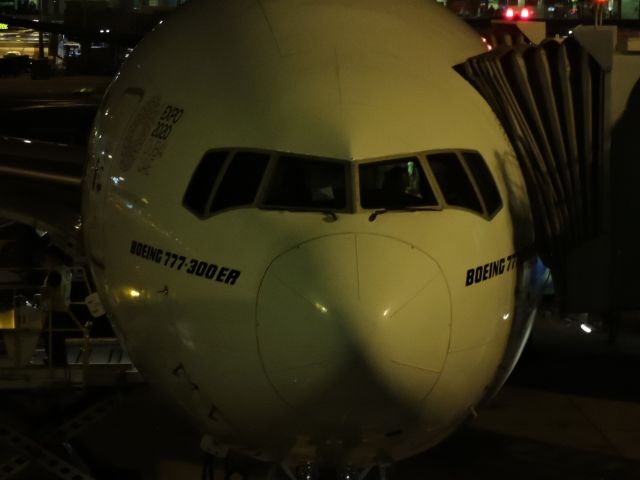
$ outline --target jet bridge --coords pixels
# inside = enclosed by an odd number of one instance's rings
[[[553,274],[555,290],[564,311],[608,313],[640,309],[640,254],[633,245],[639,231],[640,194],[636,185],[640,179],[640,148],[636,138],[640,121],[640,56],[616,52],[616,29],[581,26],[568,39],[546,39],[538,45],[505,41],[485,54],[471,58],[456,68],[483,96],[500,120],[512,144],[524,174],[532,207],[538,252]]]

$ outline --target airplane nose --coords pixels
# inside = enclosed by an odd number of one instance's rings
[[[392,411],[405,416],[422,402],[437,380],[447,354],[451,317],[448,287],[438,265],[431,257],[409,244],[392,238],[369,234],[339,234],[311,240],[285,252],[274,260],[266,271],[257,298],[257,339],[264,370],[275,391],[289,405],[306,414],[327,419],[345,418],[370,425],[384,420],[393,423]]]

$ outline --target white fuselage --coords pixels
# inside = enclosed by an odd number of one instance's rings
[[[526,190],[514,154],[495,116],[474,89],[451,68],[484,49],[481,40],[438,5],[420,1],[369,1],[321,2],[244,0],[231,2],[191,2],[141,43],[111,86],[93,132],[90,165],[85,183],[85,218],[87,249],[102,298],[137,367],[153,385],[174,399],[223,446],[236,448],[258,457],[304,461],[315,458],[360,465],[406,457],[433,445],[468,415],[494,379],[514,320],[518,275],[523,275],[514,254],[532,242]],[[260,208],[260,201],[199,218],[183,206],[184,193],[203,155],[213,149],[254,149],[349,161],[351,170],[348,208],[332,213]],[[390,211],[371,219],[372,209],[362,208],[357,186],[359,163],[441,150],[478,152],[486,162],[501,194],[502,208],[492,217],[447,205],[437,186],[438,208],[424,211]]]

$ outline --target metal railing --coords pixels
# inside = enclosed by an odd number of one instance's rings
[[[27,383],[84,383],[91,366],[109,364],[130,371],[134,370],[125,351],[115,337],[92,337],[93,320],[83,300],[70,300],[71,283],[84,282],[84,292],[91,293],[92,289],[84,268],[80,266],[63,271],[65,278],[54,286],[50,285],[50,274],[57,269],[36,268],[32,269],[0,268],[0,278],[5,279],[4,283],[0,283],[0,302],[4,299],[4,318],[0,312],[0,389],[7,388],[8,380],[13,379],[18,383],[22,380]],[[96,355],[92,363],[92,349]]]

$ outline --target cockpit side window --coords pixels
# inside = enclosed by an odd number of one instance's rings
[[[484,212],[481,203],[460,159],[456,153],[452,152],[440,153],[427,154],[427,159],[447,204],[451,206],[455,206],[468,209],[483,214]]]
[[[323,210],[323,209],[342,210],[347,207],[346,182],[347,163],[343,162],[320,160],[299,156],[284,155],[279,157],[265,197],[263,201],[263,207]]]
[[[207,214],[216,181],[229,154],[229,151],[222,150],[207,152],[198,165],[189,183],[183,199],[183,205],[197,215],[203,218]]]
[[[488,215],[493,216],[502,207],[502,201],[497,187],[495,181],[484,160],[480,154],[476,152],[463,152],[462,154],[472,175],[474,178],[484,200]]]
[[[371,209],[398,209],[416,207],[436,206],[438,202],[427,180],[417,157],[408,157],[379,162],[364,163],[359,166],[360,188],[360,200],[362,208]]]
[[[270,158],[270,154],[248,151],[238,151],[232,158],[219,186],[216,191],[210,211],[213,212],[236,206],[249,205],[253,203]]]

